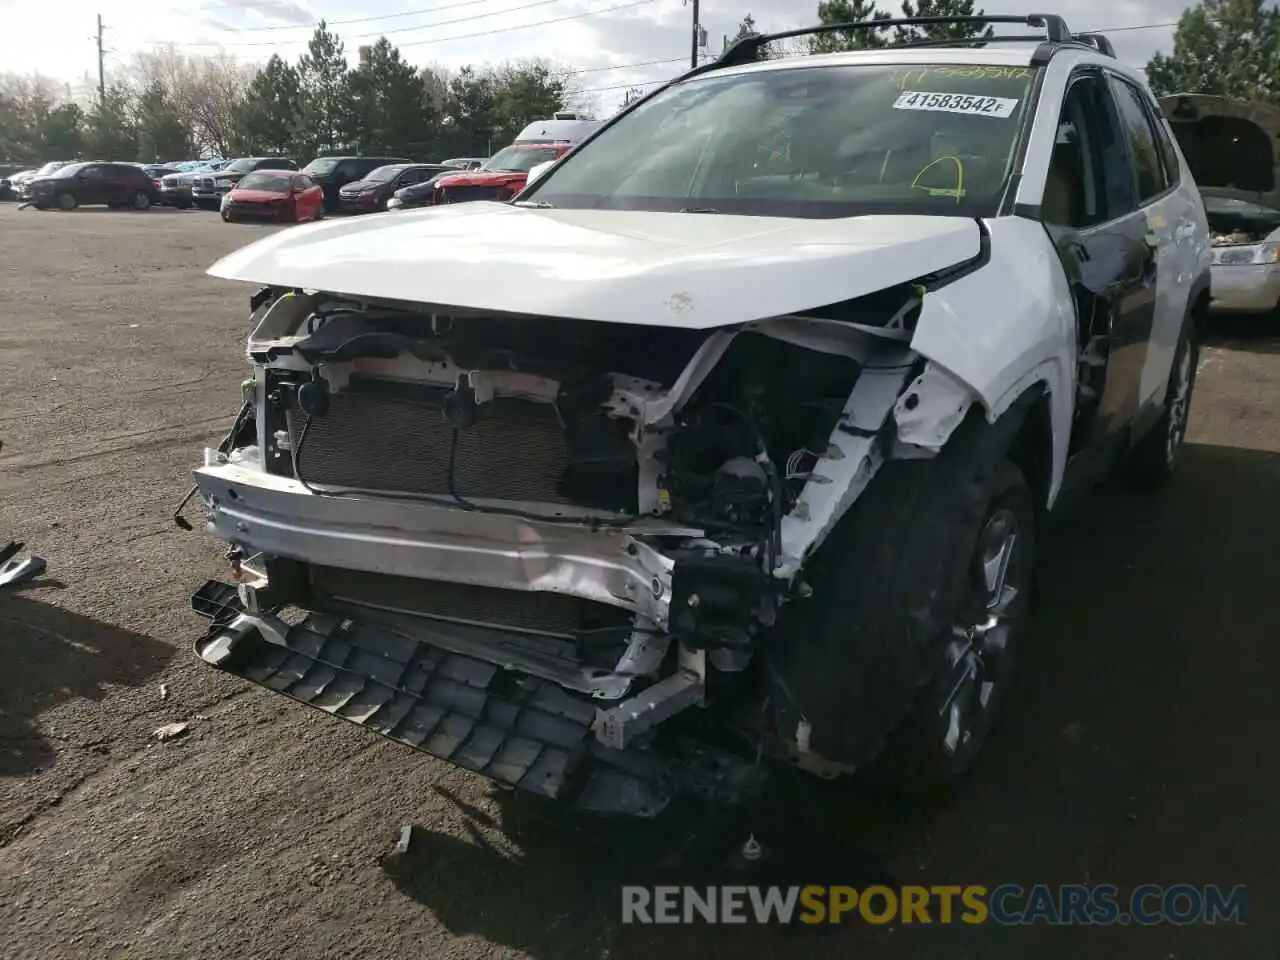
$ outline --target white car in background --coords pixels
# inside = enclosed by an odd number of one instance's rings
[[[1280,160],[1276,149],[1280,134],[1280,108],[1268,104],[1209,95],[1175,94],[1160,100],[1201,192],[1210,228],[1213,252],[1211,309],[1226,313],[1271,313],[1280,305],[1280,181],[1277,176]]]

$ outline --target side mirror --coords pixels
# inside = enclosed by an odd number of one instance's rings
[[[545,161],[536,165],[529,170],[526,180],[526,186],[532,183],[546,173],[556,162],[554,159],[549,161]]]

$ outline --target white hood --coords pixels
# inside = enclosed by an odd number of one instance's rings
[[[888,216],[808,220],[699,214],[533,209],[483,201],[398,213],[328,221],[275,233],[219,260],[207,271],[215,277],[364,297],[589,320],[704,329],[797,312],[864,295],[972,259],[981,251],[978,223],[968,218]]]

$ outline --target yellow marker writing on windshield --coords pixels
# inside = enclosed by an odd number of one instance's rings
[[[935,159],[921,169],[911,183],[912,188],[925,190],[932,196],[953,197],[958,204],[964,195],[964,165],[962,160],[955,156],[944,156]],[[920,185],[919,181],[933,166],[948,161],[954,163],[956,168],[956,188],[934,188]]]

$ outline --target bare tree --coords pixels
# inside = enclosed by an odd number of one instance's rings
[[[449,113],[452,102],[450,83],[455,73],[441,64],[430,64],[420,69],[419,74],[422,78],[426,91],[427,98],[439,115],[443,116]]]
[[[254,65],[242,62],[225,53],[207,56],[184,54],[171,44],[135,54],[128,70],[130,86],[143,91],[157,82],[163,86],[189,124],[188,137],[201,150],[226,155],[234,151],[237,140],[237,114],[245,91],[257,71]]]

